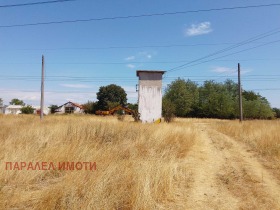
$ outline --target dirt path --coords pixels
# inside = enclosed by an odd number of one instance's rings
[[[244,145],[225,135],[212,129],[206,124],[199,123],[197,125],[202,134],[201,140],[192,150],[189,155],[188,162],[188,167],[192,174],[192,182],[190,189],[188,200],[188,209],[254,209],[256,210],[261,209],[280,210],[280,185],[279,180],[277,180],[265,169],[252,152],[248,151]]]

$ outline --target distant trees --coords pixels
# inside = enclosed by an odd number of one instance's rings
[[[54,111],[60,106],[56,105],[50,105],[49,107],[51,114],[53,114],[57,111]]]
[[[168,123],[173,121],[173,120],[175,116],[176,108],[174,103],[172,103],[172,101],[166,97],[164,97],[162,103],[162,112],[164,120],[164,121]]]
[[[32,106],[28,105],[21,108],[21,113],[24,114],[34,114],[34,110],[35,110]]]
[[[138,111],[138,104],[136,103],[132,104],[134,103],[128,103],[127,106],[127,108],[132,109],[130,110]]]
[[[271,108],[269,103],[266,98],[261,96],[262,95],[257,94],[252,91],[243,91],[244,111],[244,116],[245,118],[262,119],[273,118],[275,114]]]
[[[4,99],[0,98],[0,107],[4,106],[3,105],[3,100]]]
[[[94,114],[96,110],[96,106],[97,104],[96,103],[92,101],[88,101],[87,103],[83,104],[82,105],[86,114]]]
[[[275,114],[276,119],[277,118],[280,118],[280,109],[278,108],[274,108],[272,109]]]
[[[186,80],[178,78],[178,79],[174,81],[166,88],[164,98],[165,103],[170,103],[167,101],[170,101],[174,104],[175,108],[175,115],[180,117],[184,117],[189,115],[195,108],[198,102],[199,97],[199,93],[197,84],[189,80]]]
[[[202,117],[217,118],[233,118],[236,116],[236,112],[235,105],[237,103],[236,94],[235,95],[233,91],[232,93],[231,91],[236,89],[237,90],[234,85],[231,81],[228,81],[224,84],[219,83],[212,81],[205,81],[203,85],[199,88],[199,102],[196,113],[193,114],[196,116]]]
[[[10,105],[20,105],[25,106],[25,104],[22,100],[15,98],[11,100]]]
[[[223,83],[218,83],[214,81],[205,81],[203,85],[199,86],[195,83],[189,80],[184,80],[179,78],[168,85],[168,86],[163,97],[163,114],[167,112],[166,108],[172,103],[175,108],[174,115],[181,117],[199,117],[214,118],[231,119],[239,117],[238,96],[238,85],[234,82],[230,80],[227,80]],[[273,118],[277,110],[272,110],[269,103],[266,98],[252,91],[243,91],[243,104],[244,116],[245,118],[260,119],[264,119]],[[167,102],[168,106],[165,105]]]
[[[125,91],[122,87],[119,86],[114,84],[111,84],[107,86],[103,86],[99,88],[99,92],[97,93],[97,97],[98,101],[96,107],[97,109],[102,110],[108,110],[118,105],[120,105],[125,106],[127,102],[127,95]]]

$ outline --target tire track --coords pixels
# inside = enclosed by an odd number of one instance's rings
[[[274,209],[280,209],[280,186],[277,179],[271,175],[269,171],[261,164],[252,152],[248,152],[245,146],[231,138],[215,130],[211,129],[209,125],[201,123],[197,123],[198,130],[200,130],[202,138],[193,148],[188,157],[188,167],[192,175],[192,182],[189,189],[188,204],[188,209]]]

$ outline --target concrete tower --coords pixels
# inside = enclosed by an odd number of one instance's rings
[[[138,70],[137,73],[138,78],[139,76],[138,95],[138,110],[140,114],[140,118],[143,123],[147,123],[146,122],[150,123],[155,121],[161,118],[162,110],[162,75],[166,72],[164,71],[150,71]]]

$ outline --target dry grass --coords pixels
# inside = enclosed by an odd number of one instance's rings
[[[185,160],[189,150],[194,143],[198,135],[195,129],[187,123],[188,127],[183,123],[147,125],[125,121],[121,123],[115,118],[84,116],[47,116],[43,122],[32,116],[0,116],[0,122],[1,126],[0,135],[1,140],[0,149],[1,168],[0,173],[0,209],[184,209],[188,179],[188,173],[185,166]],[[44,162],[80,161],[97,162],[97,171],[83,170],[79,171],[53,170],[47,171],[5,170],[5,162]]]
[[[244,121],[242,124],[237,121],[226,121],[213,123],[214,128],[223,133],[232,137],[236,140],[243,142],[249,146],[250,150],[256,151],[259,155],[259,159],[264,166],[271,171],[272,174],[280,181],[280,120],[273,120],[269,121],[265,120],[257,120],[255,121]]]
[[[254,121],[244,121],[243,123],[239,123],[239,121],[231,121],[215,122],[215,128],[219,131],[236,139],[246,143],[251,146],[251,148],[258,152],[260,154],[266,157],[275,158],[280,159],[280,121],[276,120],[267,121],[263,120],[258,120]]]

